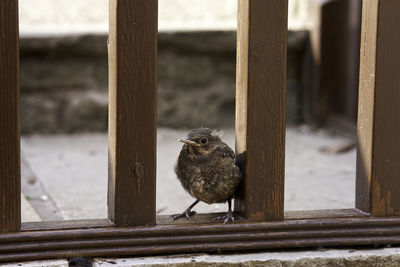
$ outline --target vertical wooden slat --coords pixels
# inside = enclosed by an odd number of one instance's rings
[[[309,14],[314,18],[310,32],[311,48],[308,60],[310,61],[308,68],[308,75],[304,89],[304,115],[305,119],[308,123],[316,125],[331,124],[343,126],[347,125],[351,126],[356,123],[357,115],[359,60],[361,9],[361,4],[362,0],[318,0],[313,2],[312,14]]]
[[[1,0],[0,3],[0,130],[0,228],[0,232],[14,232],[20,230],[21,218],[20,195],[21,197],[20,178],[20,140],[19,117],[19,53],[18,42],[19,38],[18,21],[18,0]]]
[[[157,0],[110,0],[109,62],[109,183],[108,202],[109,218],[118,225],[142,225],[155,223],[156,147],[156,108],[157,86]]]
[[[399,30],[400,20],[400,0],[364,0],[363,4],[360,73],[358,131],[357,183],[356,188],[356,207],[377,216],[385,216],[400,215],[400,88],[400,34]]]
[[[238,38],[237,61],[236,112],[236,151],[244,173],[245,179],[235,200],[235,211],[249,220],[276,220],[283,219],[284,201],[285,122],[286,80],[287,32],[287,26],[288,0],[238,0]]]

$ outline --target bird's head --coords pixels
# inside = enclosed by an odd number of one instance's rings
[[[221,135],[214,130],[207,128],[197,128],[189,132],[185,137],[178,139],[181,143],[182,142],[187,145],[188,150],[190,154],[205,154],[213,150],[213,148],[221,142],[220,136]]]

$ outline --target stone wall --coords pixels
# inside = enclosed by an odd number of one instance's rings
[[[41,37],[25,37],[20,39],[21,67],[21,130],[23,134],[36,133],[50,133],[92,131],[105,131],[107,127],[107,84],[108,80],[107,67],[107,35],[88,35]],[[214,31],[210,32],[164,32],[159,34],[158,79],[158,122],[159,126],[182,127],[191,127],[206,126],[220,128],[234,126],[235,90],[236,33],[232,31]],[[301,117],[302,74],[306,35],[303,31],[290,31],[288,37],[288,70],[287,75],[288,95],[287,122],[292,123],[300,121]]]

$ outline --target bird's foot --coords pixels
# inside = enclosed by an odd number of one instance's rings
[[[234,213],[232,211],[228,211],[224,216],[220,216],[213,218],[213,221],[218,221],[223,220],[225,225],[229,220],[232,221],[233,224],[235,220],[234,217]]]
[[[186,210],[180,214],[178,214],[172,215],[172,219],[175,220],[179,219],[180,218],[186,217],[187,220],[190,220],[190,217],[194,215],[195,213],[196,215],[196,211],[192,211],[189,209]]]

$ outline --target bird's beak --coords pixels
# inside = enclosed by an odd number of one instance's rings
[[[187,137],[184,137],[177,140],[191,146],[195,146],[200,147],[200,144],[197,143],[188,139]]]

